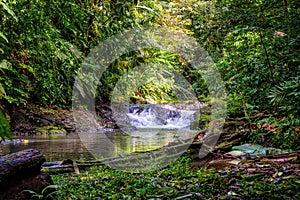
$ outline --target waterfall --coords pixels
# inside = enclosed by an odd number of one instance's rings
[[[177,108],[170,105],[158,104],[152,104],[144,106],[134,105],[129,105],[126,114],[130,123],[134,127],[139,128],[154,129],[175,130],[186,129],[190,129],[193,122],[195,120],[196,110],[182,109]]]

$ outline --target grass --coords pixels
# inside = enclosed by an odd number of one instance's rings
[[[190,155],[186,154],[167,167],[153,172],[142,174],[137,174],[119,171],[105,166],[92,167],[89,171],[84,172],[78,175],[74,174],[56,175],[52,177],[56,185],[60,185],[55,198],[58,200],[70,199],[74,200],[79,199],[150,199],[248,199],[300,199],[299,186],[300,181],[298,177],[293,176],[275,181],[268,179],[263,176],[249,176],[242,170],[237,173],[232,173],[229,171],[217,171],[213,169],[202,168],[198,169],[190,167]]]

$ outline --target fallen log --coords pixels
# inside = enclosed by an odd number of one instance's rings
[[[80,171],[85,170],[93,166],[105,165],[103,164],[105,163],[98,161],[85,161],[87,162],[81,161],[73,161],[69,159],[61,161],[47,162],[43,163],[41,172],[44,172],[48,173],[52,175],[57,174],[68,173],[72,173],[74,172],[78,174]]]
[[[24,173],[28,173],[27,174],[31,172],[40,171],[41,167],[41,165],[45,162],[45,158],[44,157],[39,151],[32,149],[29,149],[15,153],[3,156],[0,159],[0,186],[3,185],[7,185],[8,181],[13,179],[16,178]]]
[[[41,165],[45,162],[45,158],[39,151],[32,149],[28,149],[15,153],[6,155],[0,157],[0,199],[16,199],[23,200],[28,199],[27,195],[22,192],[25,190],[31,190],[39,193],[47,186],[53,184],[53,182],[48,174],[41,173]]]

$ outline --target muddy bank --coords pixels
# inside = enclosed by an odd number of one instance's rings
[[[59,109],[48,107],[40,107],[36,105],[28,105],[25,107],[19,107],[14,109],[10,112],[6,114],[12,131],[14,135],[22,135],[45,134],[64,134],[77,131],[74,120],[72,111],[69,109]],[[98,122],[102,128],[116,128],[115,123],[111,116],[111,111],[109,107],[105,105],[101,105],[96,107]]]

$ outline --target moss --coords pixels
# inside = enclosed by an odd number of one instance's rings
[[[43,133],[47,133],[51,134],[56,133],[66,133],[67,131],[63,128],[55,126],[45,126],[37,128],[37,132]]]

